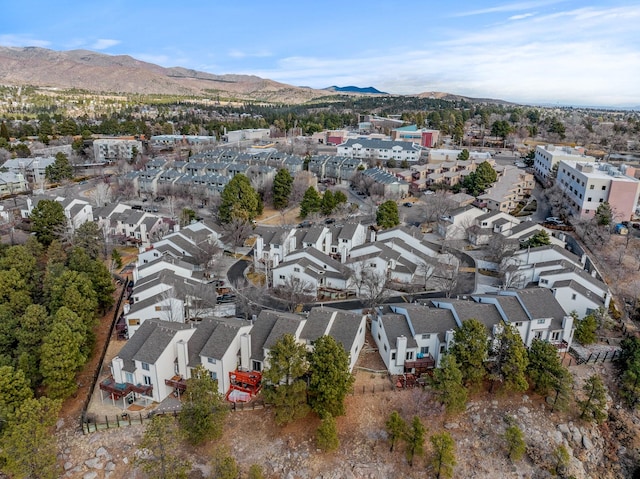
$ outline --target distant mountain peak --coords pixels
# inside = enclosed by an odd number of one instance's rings
[[[387,95],[388,93],[380,91],[372,86],[367,87],[347,86],[346,87],[331,86],[324,89],[326,90],[336,92],[354,93],[367,94],[380,94]]]

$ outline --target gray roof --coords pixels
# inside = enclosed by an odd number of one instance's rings
[[[420,147],[411,142],[386,140],[365,138],[359,138],[355,139],[349,139],[344,143],[337,146],[346,147],[353,147],[354,144],[359,144],[366,148],[385,149],[391,149],[395,147],[399,147],[403,150],[415,151],[420,149]]]
[[[441,340],[444,340],[444,334],[447,331],[457,329],[457,324],[451,311],[444,309],[431,308],[426,306],[413,304],[407,305],[398,305],[406,309],[414,331],[416,335],[437,333]]]
[[[517,293],[523,305],[530,315],[532,320],[547,318],[562,318],[567,315],[554,296],[552,290],[545,288],[532,288],[520,290]]]
[[[604,299],[583,286],[575,280],[570,279],[566,280],[558,281],[554,282],[552,289],[554,290],[560,288],[569,288],[580,294],[585,297],[604,306]]]
[[[407,339],[407,347],[417,347],[417,344],[409,326],[406,317],[401,314],[383,314],[382,317],[383,328],[390,343],[390,348],[394,350],[396,337],[405,336]]]
[[[134,360],[140,361],[150,364],[154,364],[170,343],[174,337],[176,332],[182,330],[188,329],[192,326],[186,324],[152,319],[145,320],[135,334],[131,337],[120,351],[118,355],[123,361],[123,370],[133,372],[135,368]]]
[[[230,320],[205,318],[196,326],[196,330],[188,342],[189,360],[189,365],[196,365],[201,363],[200,356],[208,357],[220,360],[228,350],[234,340],[238,334],[241,327],[250,325],[250,323],[242,320],[234,319]]]
[[[254,322],[251,331],[251,359],[262,361],[265,359],[264,354],[264,348],[270,348],[279,337],[291,331],[283,331],[280,335],[272,334],[279,319],[283,318],[292,321],[300,321],[303,319],[294,314],[267,310],[262,310],[257,318]],[[283,329],[281,324],[277,330]]]
[[[349,352],[357,336],[362,320],[361,314],[330,308],[315,307],[310,311],[305,325],[300,335],[301,338],[312,342],[325,334],[333,338],[344,347],[345,351]],[[329,322],[333,316],[333,322]],[[329,331],[326,330],[330,324]]]
[[[433,302],[450,304],[453,308],[454,314],[461,323],[470,319],[476,319],[486,326],[490,333],[494,325],[502,323],[502,317],[494,304],[479,303],[471,300],[457,299],[438,299]]]

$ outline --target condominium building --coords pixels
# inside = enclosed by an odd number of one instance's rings
[[[549,145],[537,146],[535,151],[534,166],[534,173],[537,179],[543,184],[547,184],[551,178],[554,167],[562,160],[586,162],[595,162],[596,158],[584,154],[585,150],[581,147],[572,148],[572,147]]]
[[[557,182],[567,199],[567,203],[572,215],[584,219],[593,217],[599,205],[608,201],[614,216],[614,221],[623,221],[630,220],[638,202],[640,191],[640,181],[634,177],[635,168],[623,165],[619,168],[605,163],[581,162],[562,160],[559,164],[557,176]]]

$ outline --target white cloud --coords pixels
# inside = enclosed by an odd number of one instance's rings
[[[412,50],[379,50],[375,52],[356,52],[353,58],[288,57],[281,59],[273,69],[246,72],[283,82],[320,88],[335,84],[371,85],[388,92],[404,94],[431,91],[444,91],[477,97],[490,97],[526,103],[554,103],[588,105],[639,105],[640,97],[636,79],[640,77],[640,62],[637,26],[640,15],[640,5],[612,9],[584,8],[548,14],[523,17],[520,21],[488,26],[471,31],[448,32],[440,41]]]
[[[45,48],[49,47],[52,43],[49,41],[36,39],[28,35],[4,34],[0,34],[0,44],[5,46],[14,47],[20,47],[33,46]]]
[[[102,50],[107,49],[120,43],[122,43],[118,40],[110,39],[98,39],[96,42],[91,45],[91,48],[97,50]]]
[[[508,18],[508,20],[521,20],[535,15],[535,13],[528,13],[524,14],[514,15]]]
[[[455,17],[460,17],[480,15],[495,13],[519,11],[551,5],[559,3],[567,0],[538,0],[540,1],[519,2],[500,5],[481,9],[471,10],[463,12],[459,12],[453,15]]]
[[[239,58],[237,59],[252,57],[257,58],[261,58],[268,57],[272,55],[269,51],[265,50],[260,50],[251,52],[243,51],[237,49],[233,49],[228,52],[228,56],[234,58]]]

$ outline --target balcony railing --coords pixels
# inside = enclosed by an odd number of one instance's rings
[[[434,358],[429,354],[423,354],[422,357],[419,357],[414,360],[409,360],[405,361],[404,366],[405,372],[411,372],[413,369],[417,372],[435,368],[436,363]]]
[[[153,386],[151,385],[124,383],[118,383],[110,376],[99,384],[100,389],[113,395],[116,399],[126,396],[132,392],[143,395],[143,396],[152,397],[153,391]]]

